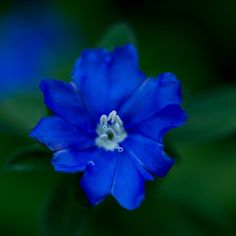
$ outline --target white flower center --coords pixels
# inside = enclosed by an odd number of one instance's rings
[[[121,118],[118,116],[116,111],[113,111],[107,116],[103,114],[100,118],[100,122],[97,127],[96,131],[98,136],[95,140],[97,146],[105,149],[110,151],[117,150],[122,153],[123,149],[119,144],[120,143],[127,137],[127,133],[125,132]]]

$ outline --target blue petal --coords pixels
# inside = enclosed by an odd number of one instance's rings
[[[90,125],[88,116],[82,103],[79,95],[77,91],[76,92],[76,87],[69,83],[53,80],[43,80],[40,85],[40,87],[44,95],[44,101],[48,108],[56,114],[66,120],[87,132],[90,131]]]
[[[179,106],[175,105],[170,105],[168,106],[167,106],[159,112],[154,116],[138,124],[130,129],[130,132],[134,132],[139,133],[157,142],[162,143],[163,141],[163,137],[166,133],[168,131],[173,128],[177,127],[181,125],[186,121],[187,117],[185,113]]]
[[[126,149],[138,160],[140,164],[153,174],[157,175],[157,176],[161,177],[165,176],[173,164],[174,162],[172,159],[167,156],[163,150],[163,145],[153,141],[152,140],[140,135],[132,135],[130,134],[122,144],[124,147]]]
[[[146,75],[139,70],[138,59],[138,54],[136,49],[132,45],[128,45],[124,47],[119,47],[114,50],[112,59],[110,77],[111,91],[109,99],[110,99],[112,103],[119,104],[127,99],[142,83],[146,79]]]
[[[94,148],[93,150],[79,151],[74,149],[70,149],[68,150],[62,150],[55,153],[52,162],[56,171],[62,172],[73,173],[80,172],[84,171],[88,163],[94,163],[94,159],[95,161],[97,157],[97,152]]]
[[[92,205],[95,205],[102,201],[103,199],[111,193],[111,190],[114,178],[116,168],[117,164],[117,160],[118,160],[114,154],[116,152],[111,152],[100,149],[98,149],[97,155],[95,161],[88,164],[85,172],[82,178],[81,179],[81,186],[83,189],[89,201]]]
[[[52,117],[47,117],[40,120],[36,127],[31,131],[30,136],[37,139],[40,143],[44,144],[49,148],[54,151],[62,150],[63,149],[75,147],[78,149],[84,149],[89,147],[93,145],[94,143],[93,139],[92,139],[86,134],[85,134],[78,130],[78,128],[62,119],[62,118],[55,116],[50,116]]]
[[[118,165],[112,188],[112,195],[114,196],[121,206],[130,210],[134,209],[140,206],[140,205],[144,198],[144,190],[145,180],[140,172],[128,155],[125,155],[125,153],[122,153],[122,156],[120,156]]]
[[[131,95],[143,81],[145,76],[140,71],[138,68],[138,60],[137,53],[134,47],[129,45],[115,49],[112,53],[102,49],[96,50],[85,50],[76,64],[72,76],[73,80],[77,85],[84,103],[92,116],[97,119],[102,115],[100,114],[108,113],[117,108],[127,97]]]
[[[106,50],[98,49],[100,50],[84,50],[81,55],[80,59],[76,63],[72,75],[72,77],[77,86],[79,91],[80,91],[81,97],[89,113],[94,117],[97,113],[102,112],[106,109],[107,100],[109,91],[109,85],[108,81],[110,56]]]
[[[126,149],[127,154],[128,158],[130,158],[138,170],[145,180],[153,181],[154,179],[154,177],[152,175],[146,168],[143,164],[137,157],[138,156],[135,156],[133,152],[127,148]]]
[[[180,105],[182,101],[181,100],[181,88],[180,83],[173,74],[169,73],[165,73],[160,75],[159,75],[158,79],[152,78],[146,80],[137,90],[133,95],[121,108],[118,112],[123,120],[127,127],[131,126],[149,118],[154,115],[162,109],[168,105]]]
[[[106,151],[98,149],[97,155],[92,162],[88,164],[84,175],[81,180],[81,185],[83,189],[91,204],[95,205],[101,202],[104,198],[110,194],[112,194],[120,204],[124,207],[128,209],[133,209],[138,207],[144,198],[144,182],[147,180],[152,180],[152,177],[141,165],[137,164],[133,157],[125,149],[123,153]]]

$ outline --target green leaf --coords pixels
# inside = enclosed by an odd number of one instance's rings
[[[5,164],[5,159],[12,151],[28,144],[29,138],[24,136],[24,135],[16,130],[6,122],[0,122],[0,138],[1,142],[0,155],[0,165]]]
[[[177,151],[175,145],[174,147],[174,142],[172,142],[172,141],[167,135],[167,138],[166,136],[164,140],[165,146],[165,151],[169,157],[173,158],[175,161],[179,162],[181,159],[179,153]]]
[[[39,90],[35,91],[31,91],[31,93],[19,94],[1,102],[0,107],[0,120],[1,124],[2,122],[6,123],[18,132],[20,132],[24,134],[28,134],[28,133],[35,125],[39,120],[39,119],[47,114],[46,109],[43,103],[42,98],[42,97]]]
[[[50,163],[50,161],[52,154],[40,145],[36,144],[37,145],[30,145],[26,147],[18,149],[11,155],[7,158],[7,162],[5,166],[6,171],[7,170],[14,171],[47,171],[52,169],[52,167]]]
[[[100,47],[106,48],[110,50],[117,46],[121,46],[130,43],[135,45],[136,43],[136,42],[135,36],[131,28],[125,24],[121,23],[117,24],[108,29],[104,36],[98,45]]]
[[[81,178],[81,175],[77,175],[74,179],[74,184],[72,190],[72,199],[76,207],[77,206],[79,208],[85,208],[83,209],[90,208],[91,208],[91,206],[88,201],[88,200],[79,183],[79,179]],[[73,182],[72,183],[73,185]]]
[[[186,109],[189,118],[186,124],[182,127],[174,131],[175,137],[181,140],[192,141],[203,141],[217,139],[222,139],[236,133],[236,86],[228,86],[216,89],[211,92],[207,92],[199,96],[197,96],[190,101]]]
[[[78,182],[76,186],[74,181],[77,176],[73,175],[71,176],[67,176],[53,192],[48,201],[46,205],[46,209],[43,220],[43,224],[42,235],[45,236],[73,236],[80,235],[85,228],[85,222],[87,218],[87,211],[88,210],[76,207],[76,205],[74,201],[73,192],[76,187],[80,184]]]

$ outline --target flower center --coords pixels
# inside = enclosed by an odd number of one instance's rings
[[[100,118],[100,122],[97,126],[97,127],[96,131],[98,136],[95,140],[97,146],[105,149],[110,151],[117,150],[122,153],[123,149],[119,144],[120,143],[127,137],[127,133],[125,132],[121,118],[118,116],[116,111],[112,111],[108,116],[103,114]]]

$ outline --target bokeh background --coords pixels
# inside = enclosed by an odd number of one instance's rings
[[[0,195],[0,235],[6,236],[17,235],[31,236],[36,235],[147,235],[180,236],[217,235],[236,235],[236,150],[235,146],[236,136],[236,85],[235,80],[236,56],[236,4],[234,0],[205,1],[169,0],[118,0],[26,1],[1,1],[0,12]],[[166,178],[147,184],[147,192],[145,200],[140,208],[132,212],[122,209],[112,198],[94,209],[76,208],[72,207],[63,191],[63,187],[57,187],[65,176],[49,171],[41,170],[41,163],[30,172],[30,164],[26,166],[19,164],[7,165],[9,157],[19,149],[36,143],[27,136],[29,131],[46,112],[38,87],[41,78],[52,78],[69,81],[73,64],[83,48],[97,47],[106,33],[115,24],[127,25],[139,51],[141,68],[150,76],[167,71],[174,72],[182,82],[185,108],[189,116],[186,126],[171,131],[167,138],[167,149],[176,159],[176,164]],[[32,155],[38,155],[35,149]]]

